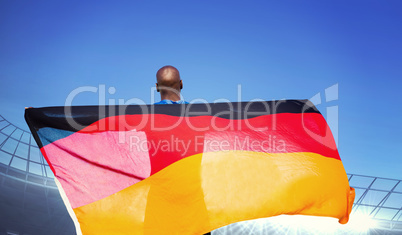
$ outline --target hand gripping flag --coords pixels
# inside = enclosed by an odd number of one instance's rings
[[[280,100],[282,101],[256,102],[114,106],[87,106],[32,108],[26,110],[25,118],[36,141],[54,174],[61,193],[66,195],[65,203],[76,223],[77,233],[94,234],[201,234],[235,222],[285,214],[293,214],[325,216],[338,218],[340,223],[347,223],[354,199],[354,189],[349,187],[349,183],[332,135],[324,118],[308,100]]]

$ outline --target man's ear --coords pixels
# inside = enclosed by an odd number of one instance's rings
[[[180,89],[183,89],[183,84],[181,79],[180,82]]]
[[[156,83],[156,86],[157,92],[160,92],[158,85],[158,83]]]

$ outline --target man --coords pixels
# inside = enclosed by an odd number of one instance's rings
[[[156,87],[158,92],[160,92],[161,97],[161,101],[154,104],[178,104],[189,103],[181,100],[180,93],[183,87],[183,83],[180,77],[179,71],[174,67],[169,65],[163,67],[159,69],[156,75],[157,80]]]
[[[157,80],[156,87],[158,92],[160,92],[161,97],[161,101],[154,104],[187,104],[188,102],[181,100],[180,93],[183,86],[182,80],[180,79],[180,75],[178,70],[175,67],[167,65],[159,69],[156,75]],[[211,233],[209,232],[203,235],[210,235]]]

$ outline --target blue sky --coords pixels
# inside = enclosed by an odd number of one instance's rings
[[[15,1],[1,0],[0,7],[0,114],[10,121],[23,128],[28,129],[23,119],[24,107],[62,106],[71,91],[81,86],[99,87],[99,83],[116,89],[115,94],[107,94],[108,99],[125,99],[138,98],[150,104],[152,95],[149,88],[155,84],[155,73],[161,67],[168,64],[175,66],[180,70],[184,84],[183,95],[186,100],[202,98],[210,102],[220,98],[237,101],[237,86],[241,84],[242,100],[306,99],[321,93],[324,102],[317,106],[325,117],[328,106],[339,106],[339,151],[347,172],[402,179],[402,155],[402,126],[401,122],[402,108],[400,104],[402,81],[402,16],[400,12],[402,1],[247,1],[76,1]],[[79,95],[73,101],[74,105],[98,104],[98,94],[87,92]],[[338,83],[338,99],[327,103],[324,99],[325,89]]]

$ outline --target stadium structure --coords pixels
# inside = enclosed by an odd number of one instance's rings
[[[69,215],[56,186],[52,172],[40,152],[30,132],[14,125],[0,115],[0,235],[69,235],[76,234],[74,225]],[[348,174],[350,185],[356,189],[356,196],[350,220],[347,225],[339,225],[336,219],[320,217],[283,215],[270,218],[240,222],[212,231],[214,235],[233,234],[392,234],[402,234],[402,184],[401,180],[362,175]]]

